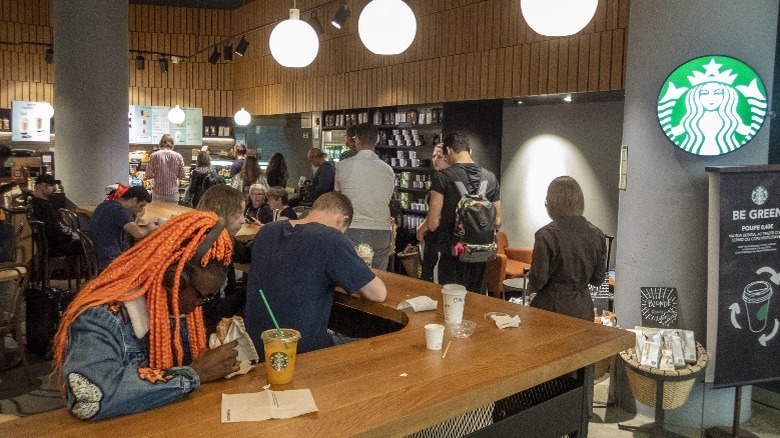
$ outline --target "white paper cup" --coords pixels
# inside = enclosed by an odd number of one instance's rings
[[[456,284],[445,284],[442,289],[443,305],[445,322],[449,324],[459,324],[462,320],[466,296],[466,290],[464,286]]]
[[[442,348],[444,331],[445,327],[440,324],[428,324],[424,326],[425,329],[426,347],[431,350],[441,350]]]
[[[158,227],[162,227],[168,220],[168,218],[163,217],[159,217],[161,218],[158,218],[157,223]]]

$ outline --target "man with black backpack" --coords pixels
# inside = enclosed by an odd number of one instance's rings
[[[501,208],[499,184],[493,173],[479,166],[472,161],[468,137],[462,134],[453,133],[446,136],[443,143],[444,154],[450,167],[435,173],[432,178],[428,216],[416,233],[419,241],[429,239],[435,242],[447,242],[452,251],[441,255],[438,268],[438,279],[441,284],[454,283],[464,285],[468,291],[483,293],[485,262],[495,257],[497,247],[495,237],[495,233],[501,226]]]

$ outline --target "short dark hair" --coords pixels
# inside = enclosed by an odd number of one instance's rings
[[[211,164],[211,159],[209,153],[205,151],[200,151],[197,157],[196,163],[196,167],[201,168],[205,167],[209,167]]]
[[[451,133],[444,137],[443,144],[445,153],[449,153],[448,149],[456,153],[466,151],[470,151],[470,145],[468,136],[458,133]]]
[[[6,145],[1,143],[0,144],[0,160],[5,160],[11,157],[12,155],[11,149]]]
[[[355,137],[356,135],[357,125],[351,125],[346,128],[346,135],[348,138],[351,137]]]
[[[546,197],[546,206],[548,213],[553,220],[557,220],[563,217],[572,216],[582,216],[584,209],[584,197],[580,186],[574,178],[567,176],[562,176],[554,179],[549,185]]]
[[[378,140],[378,133],[377,129],[373,124],[369,123],[362,123],[357,125],[355,129],[355,136],[360,139],[361,143],[364,148],[368,146],[373,147],[377,144]]]
[[[236,143],[236,146],[235,144],[234,148],[236,152],[236,155],[241,155],[241,156],[245,155],[247,150],[246,145],[245,145],[241,143]]]
[[[127,199],[125,200],[135,199],[139,202],[146,202],[148,203],[152,201],[151,193],[142,186],[134,186],[127,189],[120,197],[120,199]]]
[[[347,226],[351,225],[354,213],[352,204],[349,198],[345,195],[339,192],[327,192],[316,199],[312,207],[313,210],[325,211],[338,214],[343,214],[348,217]]]

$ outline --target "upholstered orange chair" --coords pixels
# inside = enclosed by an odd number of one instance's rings
[[[485,275],[488,292],[496,296],[504,294],[504,290],[503,281],[508,278],[513,278],[522,277],[524,268],[530,267],[532,255],[532,248],[525,248],[509,247],[507,238],[505,232],[497,232],[498,246],[498,252],[495,259],[487,262]]]

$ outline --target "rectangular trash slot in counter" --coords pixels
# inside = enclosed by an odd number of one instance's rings
[[[399,320],[403,322],[385,318],[351,306],[341,302],[337,299],[334,303],[332,309],[328,328],[344,336],[355,338],[366,338],[378,336],[398,331],[404,327],[408,321],[406,316],[403,312],[397,311]],[[385,311],[393,309],[385,309]]]

